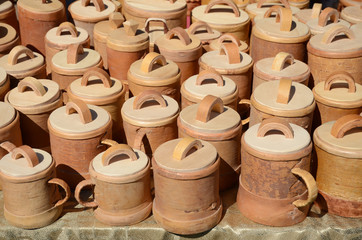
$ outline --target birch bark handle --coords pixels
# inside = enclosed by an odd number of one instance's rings
[[[294,174],[302,178],[307,187],[308,194],[308,198],[304,200],[303,199],[299,199],[293,202],[293,205],[297,207],[304,207],[309,205],[313,203],[316,199],[318,194],[318,190],[316,182],[312,175],[307,171],[299,168],[294,168],[290,171]]]
[[[331,131],[331,135],[336,138],[343,138],[346,132],[347,132],[355,128],[359,128],[362,127],[362,116],[361,116],[357,114],[349,114],[338,119],[332,126]]]
[[[25,145],[15,148],[11,151],[11,155],[12,159],[16,160],[22,157],[23,157],[27,160],[29,168],[30,167],[34,167],[39,164],[39,160],[36,153],[35,152],[32,148],[26,145]]]
[[[191,42],[191,40],[188,34],[183,28],[179,27],[176,27],[172,29],[166,34],[166,39],[171,39],[175,36],[177,36],[182,43],[186,46],[190,44]]]
[[[0,145],[0,147],[4,149],[5,150],[10,153],[11,151],[12,153],[12,149],[13,151],[16,147],[14,144],[9,141],[4,141],[6,142],[2,142]]]
[[[148,34],[149,33],[150,23],[153,22],[159,22],[163,23],[163,30],[165,35],[168,31],[169,31],[166,20],[161,18],[148,18],[146,21],[145,26],[145,30]]]
[[[125,144],[120,144],[112,146],[105,151],[102,156],[102,162],[103,166],[108,166],[113,158],[120,155],[125,155],[133,161],[137,160],[137,156],[136,154],[131,147]]]
[[[251,101],[248,99],[242,99],[239,101],[239,105],[244,105],[242,104],[249,105],[249,109],[251,106]],[[244,125],[248,123],[249,123],[250,119],[250,114],[246,119],[242,119],[242,125]]]
[[[92,0],[93,3],[96,9],[96,11],[100,12],[104,10],[105,10],[105,6],[104,5],[103,0]],[[81,5],[84,7],[88,6],[90,4],[90,0],[81,0]]]
[[[223,113],[224,109],[224,105],[221,99],[221,98],[216,97],[211,95],[206,95],[200,103],[197,110],[196,116],[196,120],[206,123],[207,122],[210,120],[211,114],[212,112],[216,112],[220,114]]]
[[[93,68],[89,70],[83,75],[83,76],[81,80],[81,86],[87,86],[89,82],[89,78],[92,76],[95,76],[99,78],[102,82],[104,87],[107,88],[111,88],[111,86],[112,82],[108,73],[102,69],[100,68]]]
[[[196,22],[190,25],[190,27],[188,29],[188,33],[194,35],[195,35],[195,32],[200,29],[206,29],[207,33],[212,34],[213,32],[212,28],[206,23],[201,21],[197,21],[199,22]]]
[[[239,47],[241,44],[239,40],[238,41],[234,34],[228,33],[226,33],[222,35],[218,40],[218,44],[220,44],[220,45],[226,41],[230,41]]]
[[[65,22],[61,23],[58,27],[56,31],[56,36],[60,36],[63,31],[68,31],[71,35],[71,36],[75,38],[78,37],[78,32],[76,28],[72,23],[68,22]]]
[[[100,142],[105,145],[112,147],[110,146],[118,145],[118,142],[115,141],[110,139],[105,139]]]
[[[80,54],[83,54],[84,52],[83,46],[79,43],[77,44],[72,44],[68,46],[67,51],[67,64],[76,64],[78,63]]]
[[[319,17],[322,7],[322,4],[320,3],[314,3],[313,7],[312,8],[311,19],[315,19]]]
[[[21,45],[17,45],[19,46],[15,46],[9,53],[7,61],[9,65],[13,65],[17,64],[18,59],[21,54],[25,54],[30,58],[32,59],[35,58],[33,51],[32,51],[26,47]]]
[[[190,151],[191,149],[196,148],[196,150],[202,148],[202,144],[201,141],[190,137],[186,137],[179,141],[175,148],[173,152],[173,159],[180,161],[181,160],[185,158]]]
[[[270,118],[263,120],[259,126],[257,133],[257,137],[265,137],[265,136],[269,131],[276,130],[281,132],[286,138],[290,139],[294,138],[294,132],[292,128],[288,122],[286,120],[275,117],[271,117],[273,118]]]
[[[325,44],[329,44],[333,41],[335,37],[341,33],[344,33],[348,38],[352,40],[356,38],[354,32],[347,27],[342,25],[335,25],[326,31],[323,36],[321,41]]]
[[[261,8],[264,3],[269,3],[269,4],[271,3],[266,1],[268,0],[259,0],[257,3],[257,8]],[[279,2],[281,2],[284,6],[285,8],[290,9],[290,5],[288,1],[286,0],[279,0]]]
[[[289,101],[292,84],[292,80],[290,79],[281,79],[280,81],[279,79],[279,84],[277,96],[276,102],[279,103],[284,104],[288,104]]]
[[[142,61],[141,66],[141,71],[145,73],[148,73],[152,71],[155,63],[164,66],[168,63],[167,62],[164,56],[158,53],[154,52],[151,52],[147,54]]]
[[[343,80],[347,82],[348,84],[348,92],[351,93],[352,93],[356,92],[356,87],[354,79],[352,75],[347,72],[343,71],[339,71],[341,72],[337,72],[330,75],[325,82],[324,86],[324,90],[328,91],[330,90],[333,83],[339,80]]]
[[[93,180],[87,179],[89,180],[84,180],[82,181],[77,185],[75,190],[74,195],[79,204],[83,205],[85,207],[97,207],[98,205],[98,204],[95,199],[93,201],[89,202],[84,201],[80,198],[80,194],[84,187],[88,186],[92,186],[96,185],[91,181]],[[94,193],[93,194],[94,196]]]
[[[18,91],[19,92],[23,93],[27,88],[29,88],[38,96],[44,96],[45,93],[46,95],[46,90],[42,83],[38,80],[33,77],[27,77],[20,81],[17,87]]]
[[[236,44],[232,43],[225,43],[221,45],[219,51],[219,55],[226,55],[228,59],[228,63],[231,64],[237,64],[241,62],[240,52],[239,48]]]
[[[147,90],[145,91],[144,91],[135,97],[133,104],[133,109],[141,109],[143,104],[148,101],[154,100],[155,101],[161,106],[159,107],[166,107],[167,105],[166,101],[160,93],[154,90]]]
[[[272,70],[280,72],[280,71],[284,69],[285,63],[289,63],[290,65],[294,64],[294,59],[293,55],[290,54],[285,52],[279,52],[275,57],[272,64]]]
[[[264,14],[264,18],[269,18],[274,11],[276,14],[276,23],[280,23],[280,31],[287,31],[287,32],[291,31],[292,21],[293,23],[292,17],[292,13],[291,9],[283,8],[279,6],[273,6]]]
[[[67,103],[66,106],[66,114],[69,115],[76,112],[79,114],[80,120],[83,124],[86,124],[91,122],[92,120],[92,116],[90,110],[85,102],[84,102],[80,100],[73,99],[73,100]]]
[[[231,0],[212,0],[206,7],[204,12],[205,14],[209,13],[212,7],[218,4],[223,4],[228,6],[231,7],[234,13],[235,17],[240,17],[240,12],[236,4]]]
[[[69,186],[66,182],[61,179],[57,178],[54,178],[48,181],[49,184],[55,184],[59,186],[64,189],[66,196],[62,199],[61,199],[54,205],[56,206],[60,206],[64,204],[68,200],[71,195],[71,191]]]
[[[337,23],[339,18],[339,14],[337,10],[333,8],[329,7],[326,7],[320,14],[318,20],[318,25],[322,27],[326,26],[329,19],[330,19],[334,22],[332,23]]]
[[[202,70],[198,75],[196,79],[196,85],[202,85],[204,81],[208,79],[212,79],[212,80],[216,81],[218,87],[219,86],[224,86],[224,81],[222,77],[219,73],[214,70]]]

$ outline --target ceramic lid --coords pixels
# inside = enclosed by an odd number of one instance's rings
[[[211,165],[216,161],[218,156],[216,148],[211,144],[205,141],[201,140],[197,140],[189,137],[190,138],[181,138],[168,141],[159,146],[154,153],[154,159],[159,166],[164,169],[174,172],[191,172],[198,171],[207,167]]]
[[[4,68],[0,67],[0,87],[4,85],[7,80],[8,79],[7,74]]]
[[[361,34],[362,34],[362,22],[360,23],[358,23],[351,26],[350,28],[356,35]]]
[[[67,45],[86,42],[85,41],[89,38],[88,32],[84,29],[79,27],[75,27],[72,23],[68,22],[63,22],[57,27],[51,29],[46,33],[45,38],[52,43],[63,45]]]
[[[341,18],[342,18],[347,21],[351,23],[357,23],[362,22],[362,8],[357,6],[349,6],[342,9],[341,14]]]
[[[222,44],[225,43],[229,43],[231,42],[235,44],[239,47],[239,51],[243,52],[247,52],[249,47],[248,44],[243,41],[237,39],[234,34],[229,33],[225,33],[217,39],[213,40],[210,44],[209,46],[211,50],[219,50]]]
[[[146,21],[144,31],[146,31],[148,33],[149,37],[150,45],[154,44],[158,38],[162,37],[164,35],[169,31],[166,20],[162,18],[148,18]],[[154,22],[158,22],[162,23],[162,26],[150,24]]]
[[[106,176],[113,177],[122,177],[131,175],[141,171],[146,168],[149,162],[147,155],[140,150],[134,149],[125,144],[119,144],[111,147],[104,152],[97,155],[93,160],[91,164],[96,172]]]
[[[206,23],[201,21],[199,21],[190,25],[188,29],[187,30],[190,35],[194,35],[202,41],[210,41],[219,38],[221,35],[220,31],[214,30]]]
[[[252,3],[247,5],[246,7],[246,11],[255,15],[263,15],[273,6],[279,6],[287,8],[292,10],[292,15],[297,14],[300,10],[299,8],[292,6],[290,6],[289,2],[286,0],[281,0],[279,4],[279,2],[267,2],[264,0],[260,0],[256,3]]]
[[[50,154],[43,150],[37,149],[33,149],[26,145],[24,145],[17,148],[15,148],[9,153],[4,156],[0,161],[0,171],[4,174],[15,177],[21,177],[30,176],[43,171],[49,168],[53,162],[52,158]]]
[[[108,97],[113,96],[119,94],[123,89],[122,82],[114,78],[110,78],[107,72],[99,68],[93,68],[84,73],[83,77],[75,80],[70,84],[69,89],[73,94],[83,98],[95,99],[99,99]]]
[[[321,13],[318,18],[312,19],[307,22],[307,24],[310,29],[312,34],[314,35],[323,33],[332,27],[336,25],[343,25],[349,28],[350,24],[347,22],[341,19],[339,19],[339,12],[335,9],[330,7],[326,7]]]
[[[106,0],[79,0],[70,4],[68,8],[71,14],[74,19],[81,19],[84,21],[93,21],[97,22],[108,18],[109,14],[116,11],[116,7],[114,3],[112,1]]]
[[[109,15],[109,19],[104,21],[99,22],[94,25],[94,30],[93,28],[94,35],[96,35],[100,36],[105,39],[106,39],[111,32],[121,27],[124,21],[124,19],[123,15],[119,12],[114,12]]]
[[[6,12],[7,11],[11,9],[12,7],[13,9],[13,3],[10,1],[8,1],[4,0],[6,1],[1,1],[0,6],[0,13]]]
[[[355,114],[347,115],[340,118],[336,121],[327,122],[318,127],[314,132],[313,139],[316,145],[321,148],[334,155],[340,156],[344,158],[353,158],[362,159],[362,116]]]
[[[295,153],[305,148],[310,144],[311,140],[310,134],[305,129],[300,126],[290,123],[285,120],[278,118],[270,118],[266,119],[261,123],[256,124],[252,126],[245,132],[244,136],[244,140],[247,145],[256,150],[260,152],[271,154],[288,154]]]
[[[11,123],[14,119],[16,115],[16,110],[8,103],[0,101],[0,110],[1,114],[0,121],[0,128],[2,128],[6,126]]]
[[[54,102],[60,97],[60,92],[59,85],[55,82],[51,80],[41,79],[36,79],[32,77],[27,77],[20,81],[17,87],[11,90],[7,96],[7,101],[16,108],[36,107]]]
[[[165,122],[169,122],[171,118],[172,119],[178,116],[179,108],[178,103],[172,98],[161,94],[153,90],[146,90],[138,95],[127,100],[123,105],[121,110],[123,119],[135,125],[150,126],[157,126],[164,125]]]
[[[322,4],[320,3],[314,3],[312,9],[302,9],[295,14],[295,17],[300,21],[304,23],[307,23],[308,20],[318,18],[321,10],[322,8]]]
[[[59,11],[62,9],[64,9],[64,7],[63,3],[57,0],[48,1],[42,0],[18,0],[17,3],[18,6],[20,6],[28,11],[35,12],[33,13],[38,13],[42,14],[47,13]]]
[[[125,0],[125,4],[137,9],[149,12],[158,12],[162,13],[173,12],[181,10],[185,8],[186,8],[186,1],[182,0],[151,0],[153,1],[145,0]]]
[[[286,79],[280,79],[282,80],[271,81],[265,82],[256,87],[253,93],[253,99],[260,104],[272,109],[277,110],[298,110],[303,109],[313,104],[314,98],[312,91],[306,86],[300,83],[296,82],[292,82],[292,80]]]
[[[209,133],[222,133],[234,129],[239,126],[241,122],[240,115],[234,110],[224,105],[221,99],[211,95],[207,95],[199,104],[194,104],[187,107],[183,109],[180,113],[180,121],[182,125],[188,128],[198,132]]]
[[[184,29],[180,27],[176,27],[176,28],[171,29],[168,33],[158,39],[157,40],[155,44],[160,48],[161,48],[176,52],[179,51],[193,51],[197,49],[201,46],[201,42],[200,41],[197,37],[193,35],[189,35]]]
[[[15,29],[11,26],[5,23],[0,23],[0,46],[3,45],[4,45],[12,41],[17,37],[17,33]]]

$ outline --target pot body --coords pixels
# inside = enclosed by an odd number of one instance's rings
[[[0,129],[0,142],[3,142],[8,141],[12,143],[16,146],[21,146],[22,144],[22,139],[20,127],[20,115],[17,111],[16,114],[16,115],[13,121],[9,124],[8,125],[1,128]],[[0,156],[1,158],[8,153],[7,151],[2,148],[0,148]]]

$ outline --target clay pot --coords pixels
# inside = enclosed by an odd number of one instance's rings
[[[361,202],[362,189],[361,176],[362,166],[361,162],[362,158],[362,142],[360,141],[362,137],[362,116],[355,114],[343,116],[336,121],[328,122],[318,127],[314,132],[313,138],[318,159],[317,182],[319,193],[324,197],[325,203],[320,202],[320,206],[329,213],[345,217],[351,217],[358,218],[362,217],[362,200]]]
[[[57,109],[50,114],[48,121],[48,127],[50,135],[51,151],[57,166],[57,176],[66,181],[73,190],[79,182],[85,179],[89,179],[88,167],[91,160],[107,147],[100,144],[103,139],[111,139],[112,135],[112,123],[110,114],[105,110],[97,106],[85,104],[82,100],[73,100],[73,102],[68,102],[66,106]]]
[[[155,197],[153,205],[153,215],[156,221],[164,228],[168,231],[178,234],[197,234],[208,230],[217,225],[221,218],[222,214],[222,208],[221,199],[219,195],[219,170],[220,160],[215,147],[208,142],[191,138],[184,138],[169,141],[161,145],[156,151],[152,162],[154,175],[155,191]]]
[[[150,162],[147,156],[139,150],[135,150],[124,144],[119,144],[111,147],[104,152],[98,154],[90,163],[89,168],[91,179],[84,180],[78,184],[75,193],[75,197],[79,203],[86,207],[96,207],[94,214],[96,219],[108,225],[117,226],[131,225],[140,222],[149,216],[152,207],[152,203],[150,181]],[[85,186],[93,186],[94,201],[85,201],[80,198],[80,193]]]
[[[44,38],[47,32],[51,29],[60,25],[66,18],[65,9],[63,3],[57,0],[48,1],[44,0],[19,0],[17,3],[18,14],[20,30],[21,40],[22,45],[29,47],[31,49],[41,53],[44,57],[46,53],[45,50]],[[33,29],[34,31],[29,30]]]
[[[40,228],[48,225],[54,222],[59,217],[62,212],[63,206],[70,196],[71,193],[68,185],[62,180],[55,177],[55,163],[49,153],[39,149],[33,149],[26,145],[17,148],[10,146],[11,152],[3,157],[0,161],[0,179],[1,179],[4,197],[4,217],[9,223],[17,227],[28,229]],[[65,192],[65,196],[62,200],[57,187],[61,187]],[[6,144],[9,145],[8,141]]]
[[[154,46],[157,39],[165,35],[169,30],[166,20],[161,18],[148,18],[146,21],[144,31],[148,33],[149,37],[149,52],[154,52]],[[157,23],[161,23],[162,24],[161,26]]]
[[[314,3],[312,8],[310,9],[302,9],[294,15],[298,20],[299,21],[305,24],[310,20],[313,19],[318,19],[319,16],[322,9],[322,4],[320,3]]]
[[[68,22],[63,22],[57,27],[51,29],[46,33],[44,41],[45,41],[45,52],[47,68],[47,74],[51,74],[51,64],[53,56],[57,53],[68,48],[71,44],[79,44],[86,48],[90,48],[90,41],[88,33],[86,30],[78,27],[76,28],[72,23]]]
[[[0,23],[4,23],[9,25],[13,27],[16,31],[18,34],[19,30],[19,23],[16,15],[16,11],[12,1],[2,1],[2,2],[0,5]]]
[[[20,45],[20,39],[18,34],[14,28],[12,26],[5,23],[0,23],[0,57],[1,57],[9,53],[14,46]]]
[[[362,23],[362,8],[357,6],[351,6],[344,8],[341,12],[341,13],[340,17],[345,20],[349,22],[349,23],[353,25],[353,24]]]
[[[63,105],[62,96],[58,84],[54,81],[43,79],[36,79],[32,77],[27,77],[19,82],[18,86],[10,91],[5,97],[5,101],[11,104],[20,114],[20,119],[23,143],[50,152],[49,129],[48,131],[47,121],[52,111]],[[25,91],[29,89],[32,91]]]
[[[208,24],[204,22],[199,21],[190,25],[190,26],[187,30],[190,35],[193,35],[197,37],[201,42],[204,52],[210,51],[210,46],[209,48],[210,43],[216,39],[220,38],[221,34],[219,31],[215,30],[212,29]]]
[[[246,53],[250,52],[249,51],[249,45],[244,42],[236,39],[235,35],[228,33],[226,33],[222,35],[221,34],[220,38],[213,40],[209,45],[209,50],[207,51],[212,51],[219,50],[222,44],[227,43],[231,43],[231,42],[237,45],[238,46],[240,51]]]
[[[0,101],[4,101],[4,98],[6,94],[10,89],[10,80],[6,72],[3,68],[0,68]]]
[[[176,122],[179,112],[179,108],[178,104],[175,100],[156,91],[152,90],[147,90],[134,97],[127,100],[122,107],[122,112],[123,124],[128,144],[133,148],[141,150],[147,154],[151,158],[155,150],[163,143],[173,139],[177,138],[177,126]]]
[[[130,90],[135,97],[144,91],[149,90],[153,90],[157,91],[163,95],[165,95],[175,99],[178,103],[180,100],[180,80],[181,74],[177,64],[170,60],[166,60],[164,56],[159,54],[155,52],[152,52],[147,54],[144,58],[133,63],[130,68],[127,75],[128,82]]]
[[[220,157],[220,190],[222,191],[231,187],[237,182],[240,164],[240,143],[242,124],[239,114],[234,110],[228,107],[224,106],[221,99],[208,94],[200,103],[189,106],[183,109],[180,113],[177,124],[178,125],[179,137],[191,137],[207,141],[213,145],[217,150]]]
[[[313,147],[309,133],[301,127],[278,118],[271,118],[265,120],[260,124],[255,125],[251,127],[243,134],[242,141],[242,146],[240,183],[237,198],[237,204],[241,213],[248,218],[258,223],[274,226],[288,226],[296,224],[303,221],[306,217],[310,206],[317,197],[318,191],[316,183],[312,175],[309,173],[312,148]],[[275,132],[272,134],[267,134],[270,132]]]
[[[108,19],[110,14],[118,10],[116,6],[112,1],[108,0],[92,0],[92,5],[90,0],[80,0],[74,2],[69,5],[68,10],[72,17],[76,26],[84,29],[88,32],[90,39],[90,46],[94,46],[93,30],[96,23],[103,21]]]
[[[265,82],[279,80],[286,78],[290,79],[295,82],[298,82],[307,86],[310,76],[310,70],[308,65],[301,61],[295,59],[291,54],[283,52],[279,52],[274,58],[265,58],[257,62],[254,66],[253,87],[253,92],[256,88],[256,87]]]

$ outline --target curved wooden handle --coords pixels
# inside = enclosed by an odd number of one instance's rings
[[[125,20],[123,16],[120,12],[112,12],[109,16],[109,22],[110,26],[112,29],[116,29],[120,28],[123,23]]]
[[[212,0],[206,7],[204,13],[209,13],[212,7],[218,4],[222,4],[227,5],[231,7],[235,15],[235,17],[240,17],[240,12],[236,4],[231,0]]]
[[[92,0],[93,3],[96,9],[96,11],[100,12],[104,10],[105,10],[105,6],[104,5],[103,0]],[[90,4],[90,0],[81,0],[81,5],[84,7],[88,6]]]
[[[308,198],[304,200],[303,199],[299,199],[293,202],[293,205],[299,208],[300,207],[304,207],[313,203],[316,199],[318,194],[318,190],[316,182],[312,175],[307,171],[299,168],[294,168],[290,171],[294,174],[302,178],[305,183],[307,187],[308,193]]]
[[[311,17],[313,19],[318,18],[322,9],[322,4],[320,3],[314,3],[312,10]]]
[[[32,51],[26,47],[21,45],[17,45],[19,46],[15,46],[9,53],[7,61],[9,65],[15,65],[17,63],[18,59],[21,54],[25,54],[31,59],[35,57],[33,51]]]
[[[213,111],[216,112],[220,113],[219,114],[223,113],[224,109],[224,105],[222,100],[219,98],[212,95],[206,95],[200,103],[197,110],[196,116],[196,120],[206,123],[207,122],[210,120],[211,114]]]
[[[336,9],[329,7],[328,7],[324,9],[319,16],[318,23],[318,25],[322,27],[326,26],[329,19],[330,19],[334,22],[332,23],[337,23],[339,18],[339,13]]]
[[[347,82],[348,84],[348,92],[352,93],[356,92],[356,87],[355,82],[353,76],[349,73],[344,71],[341,71],[333,73],[326,79],[324,86],[324,90],[329,91],[333,83],[339,80],[343,80]]]
[[[148,18],[146,21],[145,26],[145,30],[148,34],[149,32],[149,27],[151,26],[149,26],[151,22],[159,22],[163,23],[164,30],[164,34],[165,34],[169,31],[166,20],[161,18]]]
[[[284,6],[285,8],[290,9],[290,5],[288,1],[286,0],[279,0],[279,2],[281,2]],[[259,0],[257,3],[257,8],[261,8],[264,3],[271,3],[266,1],[268,0]]]
[[[228,59],[229,64],[237,64],[241,62],[239,47],[233,43],[223,43],[220,47],[219,51],[219,55],[226,55]]]
[[[66,114],[69,114],[67,115],[77,112],[79,115],[80,119],[83,124],[86,124],[92,121],[92,117],[90,109],[88,107],[85,102],[81,101],[82,100],[73,99],[73,100],[67,103],[66,106]]]
[[[290,96],[290,93],[292,84],[292,80],[290,79],[281,79],[280,81],[279,79],[279,84],[277,96],[276,102],[279,103],[284,104],[288,104]]]
[[[80,204],[84,206],[85,207],[91,207],[91,208],[99,206],[95,199],[93,201],[89,202],[84,201],[80,198],[80,194],[83,188],[87,186],[92,186],[96,185],[91,181],[93,180],[87,179],[89,180],[84,180],[79,183],[76,187],[74,194],[74,196],[78,202]],[[94,196],[94,193],[93,194]]]
[[[361,116],[357,114],[349,114],[338,119],[333,125],[331,129],[331,135],[335,137],[336,138],[343,138],[346,132],[355,128],[359,128],[362,127],[362,116]]]
[[[294,132],[290,124],[285,120],[280,118],[275,117],[271,117],[273,118],[264,119],[259,126],[257,133],[257,137],[265,137],[265,136],[269,131],[276,130],[282,132],[285,137],[289,139],[294,138]]]
[[[217,84],[217,86],[224,86],[224,81],[221,75],[217,72],[214,70],[210,69],[208,70],[204,70],[199,73],[196,80],[196,85],[202,85],[205,80],[210,79],[215,80]]]
[[[36,153],[35,152],[32,148],[26,145],[24,145],[13,149],[11,153],[11,157],[15,160],[21,158],[19,157],[23,157],[27,160],[29,167],[35,167],[38,163],[39,165],[39,160]]]
[[[54,178],[48,181],[49,184],[55,184],[59,186],[64,189],[66,196],[62,199],[58,201],[55,205],[56,206],[60,206],[64,204],[69,198],[71,195],[71,191],[69,186],[66,182],[61,179],[57,178]]]
[[[175,27],[168,32],[167,33],[165,37],[170,40],[171,39],[175,36],[177,36],[179,39],[185,46],[190,44],[191,42],[191,40],[188,34],[183,28],[179,27]]]
[[[207,33],[212,34],[213,32],[212,28],[206,23],[201,21],[198,21],[190,25],[190,27],[188,29],[188,33],[194,35],[197,30],[202,29],[206,29]]]
[[[17,85],[18,92],[23,92],[28,88],[29,88],[34,91],[37,96],[44,96],[42,95],[46,94],[46,90],[42,83],[33,77],[27,77],[25,78],[19,82],[18,87]]]
[[[291,29],[292,23],[292,13],[291,9],[284,8],[276,5],[268,9],[268,11],[264,14],[264,18],[266,18],[270,17],[272,13],[276,13],[276,22],[279,23],[280,23],[280,31],[288,31],[288,33]]]
[[[251,106],[251,101],[248,99],[242,99],[239,101],[239,105],[244,105],[242,104],[249,105],[249,109]],[[242,125],[244,125],[248,123],[249,123],[250,119],[250,114],[249,117],[245,118],[247,119],[242,119]]]
[[[161,107],[166,107],[167,105],[166,101],[159,91],[151,90],[147,90],[145,91],[144,91],[135,97],[135,99],[133,103],[133,109],[141,109],[143,104],[147,101],[151,101],[152,100],[157,102],[160,106]]]
[[[68,22],[64,22],[62,23],[58,26],[58,27],[56,31],[56,36],[60,36],[63,30],[64,31],[68,31],[71,35],[71,36],[75,38],[78,37],[78,32],[76,28],[72,23]]]
[[[110,146],[118,145],[118,142],[115,141],[110,139],[105,139],[100,142],[105,145],[112,147]]]
[[[158,53],[154,52],[151,52],[147,54],[142,61],[141,66],[141,71],[145,73],[148,73],[152,71],[155,63],[164,66],[168,63],[167,62],[164,56]]]
[[[105,151],[102,157],[102,162],[103,166],[108,166],[113,158],[116,156],[123,155],[125,155],[133,161],[137,160],[137,156],[136,154],[131,147],[126,144],[120,144],[112,146]]]
[[[4,149],[5,150],[10,153],[11,152],[13,152],[11,151],[17,147],[15,145],[9,141],[4,141],[6,142],[2,142],[0,145],[0,147]]]
[[[173,159],[178,160],[180,161],[186,157],[192,148],[196,148],[196,150],[202,148],[202,144],[201,141],[190,137],[185,137],[187,138],[183,138],[176,146],[173,152]]]
[[[79,55],[84,53],[84,51],[83,46],[79,43],[77,44],[72,44],[68,46],[67,51],[67,64],[77,64],[79,59]]]
[[[239,40],[238,41],[234,34],[228,33],[226,33],[222,35],[218,40],[218,44],[220,44],[220,45],[226,41],[230,41],[239,47],[241,44]]]
[[[99,78],[102,82],[105,88],[110,88],[112,83],[109,75],[107,72],[100,68],[94,67],[96,68],[93,68],[84,73],[84,74],[81,80],[81,86],[87,86],[89,81],[89,79],[91,76],[95,76]]]
[[[323,36],[321,41],[325,44],[330,44],[336,36],[340,34],[340,33],[344,33],[349,39],[355,39],[355,35],[354,32],[347,27],[343,25],[335,25],[326,31]]]
[[[294,58],[292,54],[284,52],[279,52],[275,57],[272,64],[272,70],[280,72],[283,68],[284,70],[285,63],[289,63],[290,65],[294,64]]]

